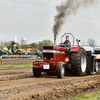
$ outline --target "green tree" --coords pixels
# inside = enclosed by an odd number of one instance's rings
[[[36,43],[31,43],[30,46],[31,46],[35,49],[39,48],[38,47],[38,44]]]
[[[45,40],[41,41],[42,44],[47,45],[53,45],[53,42],[51,40],[47,40],[43,39]]]
[[[5,41],[2,43],[3,44],[1,45],[6,47],[11,45],[12,41]]]
[[[23,49],[27,49],[25,48],[31,45],[29,44],[23,44],[25,45],[21,45],[22,50]]]
[[[10,45],[13,46],[15,44],[14,40],[13,42],[12,40]]]
[[[44,40],[38,43],[38,49],[41,50],[42,50],[43,45],[53,45],[53,42],[50,40],[45,40],[44,38]]]

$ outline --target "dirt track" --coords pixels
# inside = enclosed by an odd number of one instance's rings
[[[94,88],[99,89],[100,87],[100,75],[95,75],[80,77],[66,76],[62,79],[59,79],[55,76],[48,76],[45,74],[41,74],[43,75],[39,78],[35,78],[32,73],[32,68],[23,68],[19,69],[14,69],[4,70],[0,70],[0,94],[7,94],[8,96],[8,98],[4,100],[52,100],[59,99],[68,98],[76,95],[82,93],[89,91],[92,91]]]

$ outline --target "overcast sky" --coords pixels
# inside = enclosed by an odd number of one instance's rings
[[[16,41],[20,42],[22,34],[27,40],[27,43],[29,43],[41,41],[44,39],[49,39],[53,41],[53,34],[52,29],[54,22],[54,16],[56,15],[56,11],[55,7],[65,0],[0,0],[0,42],[2,39],[2,41],[6,40],[7,41],[12,40],[14,39],[14,35],[16,35],[18,40]],[[57,44],[62,41],[61,40],[60,37],[66,32],[71,33],[77,38],[87,43],[88,38],[92,38],[95,39],[97,44],[100,45],[100,5],[99,3],[97,4],[87,8],[80,8],[76,14],[77,15],[72,16],[71,15],[63,26],[57,38]]]

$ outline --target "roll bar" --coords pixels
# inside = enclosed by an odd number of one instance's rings
[[[67,34],[72,36],[73,38],[73,47],[74,45],[75,38],[74,35],[71,33],[65,33],[63,36],[62,34],[61,41],[62,44],[62,38]]]

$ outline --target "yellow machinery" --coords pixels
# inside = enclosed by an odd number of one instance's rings
[[[32,46],[27,46],[26,49],[27,52],[33,52],[33,50]]]

